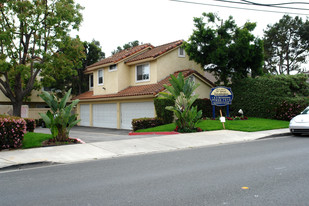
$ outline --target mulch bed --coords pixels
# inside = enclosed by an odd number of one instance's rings
[[[71,138],[66,141],[55,141],[54,139],[50,139],[42,142],[42,147],[53,146],[65,145],[74,144],[78,144],[82,143],[78,140],[73,138]]]

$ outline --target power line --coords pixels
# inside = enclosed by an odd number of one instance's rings
[[[169,0],[172,1],[180,3],[186,3],[190,4],[203,5],[217,7],[229,8],[236,9],[244,10],[257,11],[261,12],[278,13],[285,14],[289,13],[287,14],[303,15],[308,16],[309,14],[300,13],[290,12],[285,12],[275,11],[267,10],[255,9],[249,8],[245,8],[230,6],[218,5],[203,3],[199,2],[195,2],[182,0]],[[216,0],[214,1],[218,1],[220,0]]]
[[[270,4],[263,4],[249,1],[245,0],[241,0],[241,1],[246,2],[250,4],[256,5],[267,6],[276,6],[280,5],[295,4],[309,4],[309,2],[286,2],[282,3]]]
[[[288,3],[272,4],[262,4],[249,1],[245,0],[239,0],[242,2],[236,1],[238,2],[234,1],[224,0],[212,0],[215,1],[227,3],[229,3],[240,4],[250,6],[262,6],[269,7],[282,8],[286,9],[303,10],[309,10],[309,9],[303,8],[293,7],[289,7],[279,6],[277,5],[286,4]],[[309,4],[309,3],[305,2],[303,3],[305,4]],[[297,2],[289,2],[292,3],[299,3]]]

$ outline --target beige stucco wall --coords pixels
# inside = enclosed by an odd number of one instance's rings
[[[158,74],[157,67],[157,60],[153,60],[155,61],[141,63],[132,65],[130,67],[130,86],[137,86],[141,85],[152,84],[157,83],[157,72]],[[150,70],[150,80],[137,82],[136,79],[136,66],[141,65],[143,64],[149,64]]]
[[[116,65],[118,66],[119,64],[118,71],[118,81],[117,79],[118,87],[119,91],[120,91],[126,88],[130,85],[130,80],[131,70],[130,66],[126,65],[124,62],[120,62],[120,63]]]
[[[198,98],[202,98],[200,99],[206,98],[210,98],[210,92],[212,87],[199,79],[196,76],[195,79],[195,83],[201,85],[196,88],[195,93],[199,95]]]
[[[103,70],[103,83],[102,85],[98,85],[98,72],[100,69],[95,70],[93,73],[93,77],[94,87],[93,86],[94,95],[100,95],[116,93],[118,92],[118,86],[117,82],[118,78],[118,72],[119,74],[118,68],[114,71],[109,71],[109,67],[100,68]]]
[[[188,56],[186,53],[185,57],[179,57],[178,54],[178,48],[177,48],[157,59],[157,67],[159,68],[157,76],[158,81],[162,80],[163,79],[172,73],[176,72],[176,71],[188,69],[193,69],[197,71],[203,75],[203,71],[201,66],[193,61],[190,61]]]
[[[42,117],[38,114],[41,113],[45,113],[50,109],[46,108],[29,108],[28,114],[28,118],[37,119],[41,119]]]

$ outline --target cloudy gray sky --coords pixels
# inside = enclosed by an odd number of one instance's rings
[[[150,43],[155,46],[181,39],[187,40],[194,28],[193,21],[193,17],[200,17],[203,12],[216,12],[221,18],[226,19],[229,15],[233,16],[239,26],[244,24],[246,21],[257,22],[257,27],[254,33],[261,37],[267,24],[273,24],[279,20],[285,13],[274,13],[277,12],[289,12],[309,15],[309,5],[284,5],[291,7],[300,7],[308,9],[304,10],[280,9],[256,6],[249,6],[233,3],[227,3],[217,0],[188,0],[186,1],[199,3],[196,4],[165,0],[77,0],[77,2],[86,8],[82,11],[84,19],[79,31],[72,34],[79,34],[82,41],[90,41],[93,39],[100,41],[102,49],[106,56],[110,56],[112,51],[117,47],[131,41],[138,40],[144,43]],[[271,3],[294,2],[288,0],[250,0],[259,3]],[[246,8],[245,10],[233,8],[218,7],[225,6]],[[273,12],[267,12],[248,10],[249,9],[268,10]],[[296,2],[309,2],[304,0],[299,0]],[[230,0],[232,1],[243,2],[240,0]],[[305,19],[307,15],[300,15]]]

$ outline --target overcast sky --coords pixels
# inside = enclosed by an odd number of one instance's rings
[[[111,55],[111,51],[122,45],[131,41],[138,40],[144,43],[150,43],[155,46],[182,39],[187,40],[194,30],[193,17],[200,17],[203,12],[216,12],[222,19],[227,19],[229,15],[233,16],[238,26],[243,25],[246,21],[257,22],[257,26],[255,30],[255,34],[261,37],[263,36],[263,31],[268,24],[273,24],[279,20],[284,14],[283,13],[265,12],[227,8],[205,5],[184,3],[167,0],[77,0],[77,2],[86,8],[82,11],[84,20],[78,32],[74,32],[73,35],[78,34],[82,41],[90,41],[94,39],[99,41],[103,51],[107,57]],[[269,10],[283,12],[291,12],[305,14],[309,14],[309,5],[285,5],[296,7],[308,8],[308,11],[267,8],[256,6],[243,6],[240,4],[229,4],[213,0],[187,0],[187,1],[224,6],[243,7],[249,9]],[[250,0],[259,3],[270,3],[293,2],[288,0]],[[296,2],[309,2],[305,0],[299,0]],[[302,18],[307,18],[303,14]],[[241,0],[232,0],[237,1],[241,2]]]

